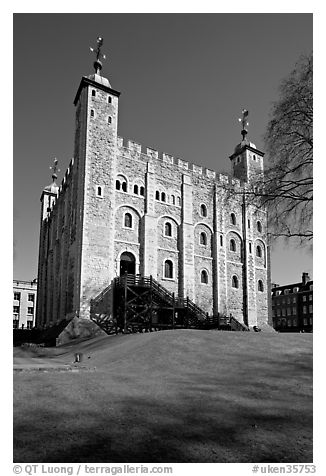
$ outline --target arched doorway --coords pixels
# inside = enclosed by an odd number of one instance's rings
[[[133,254],[129,252],[124,252],[121,254],[120,261],[120,276],[124,275],[126,273],[131,274],[135,274],[136,265],[135,258]]]

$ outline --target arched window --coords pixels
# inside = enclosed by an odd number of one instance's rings
[[[136,183],[134,186],[134,191],[133,189],[135,195],[136,193],[138,196],[138,186]]]
[[[161,201],[164,202],[166,201],[166,196],[165,192],[162,192],[161,195]]]
[[[92,118],[95,117],[95,113],[93,109],[91,109],[90,114],[90,115]]]
[[[112,103],[112,97],[110,96],[108,96],[108,103]]]
[[[116,180],[116,190],[120,190],[121,188],[121,184],[119,180]]]
[[[207,217],[207,208],[205,204],[201,204],[200,209],[200,213],[202,217]]]
[[[205,245],[206,247],[207,243],[207,236],[205,232],[201,232],[200,235],[200,243],[201,245]]]
[[[204,284],[208,284],[208,274],[206,270],[202,270],[201,273],[201,283]]]
[[[100,196],[101,198],[102,194],[102,188],[103,187],[99,186],[97,188],[97,196]]]
[[[236,225],[236,217],[234,213],[231,213],[230,218],[231,223],[232,225]]]
[[[158,191],[156,191],[156,195],[155,196],[156,200],[160,200],[160,192]]]
[[[252,245],[249,241],[249,253],[252,253]]]
[[[181,206],[181,199],[179,195],[177,198],[177,205],[180,206]]]
[[[248,229],[250,229],[250,219],[248,219]]]
[[[164,235],[167,236],[171,237],[172,235],[172,226],[170,222],[166,222],[164,228]]]
[[[234,239],[231,239],[230,242],[230,251],[235,252],[236,250],[236,243]]]
[[[124,226],[127,228],[132,228],[132,215],[129,213],[125,213],[124,220]]]
[[[95,97],[96,96],[96,92],[93,88],[92,93],[92,97]]]
[[[164,264],[164,277],[170,279],[174,278],[173,277],[173,264],[171,260],[166,260]]]
[[[174,206],[175,204],[175,196],[173,195],[171,195],[171,201]]]
[[[264,290],[264,286],[262,280],[258,280],[258,291],[263,292]]]
[[[258,232],[260,232],[261,234],[262,230],[262,225],[260,221],[257,221],[257,228]]]
[[[140,195],[143,196],[145,195],[145,190],[144,186],[140,186]]]
[[[223,237],[224,236],[220,235],[220,246],[223,246]]]
[[[239,281],[237,276],[235,275],[233,275],[232,278],[232,287],[235,288],[239,288]]]
[[[112,122],[112,117],[110,116],[108,116],[108,124],[111,124]]]
[[[262,250],[260,245],[259,244],[256,248],[256,256],[258,257],[262,257]]]
[[[124,182],[122,184],[122,190],[125,192],[127,192],[127,184],[128,183]]]

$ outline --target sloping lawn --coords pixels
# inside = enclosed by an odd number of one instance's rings
[[[58,348],[41,350],[38,355],[16,349],[14,362],[22,367],[38,367],[37,360],[49,369],[14,371],[14,462],[273,462],[312,462],[312,334],[276,334],[183,330],[175,330],[144,334],[106,337]],[[83,351],[84,357],[79,371],[61,370],[66,365],[71,365],[76,351]]]

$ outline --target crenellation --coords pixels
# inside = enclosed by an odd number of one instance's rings
[[[163,162],[168,164],[172,165],[176,162],[174,162],[174,157],[170,155],[163,152],[162,157]]]

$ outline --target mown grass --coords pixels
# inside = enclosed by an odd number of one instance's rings
[[[154,333],[99,338],[92,341],[41,351],[40,360],[59,365],[72,363],[75,351],[84,353],[83,369],[78,372],[64,371],[36,371],[14,372],[14,462],[312,462],[312,334],[274,334],[179,330]],[[16,349],[18,362],[29,361],[32,354]]]

